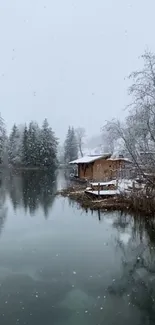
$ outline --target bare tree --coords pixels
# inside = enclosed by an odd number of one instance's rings
[[[107,123],[106,127],[111,133],[113,138],[116,133],[116,136],[124,140],[124,145],[134,162],[140,173],[144,175],[150,182],[150,176],[148,176],[150,172],[155,173],[155,55],[150,52],[145,52],[142,57],[144,65],[142,70],[137,71],[130,74],[129,79],[132,80],[132,83],[128,90],[131,98],[131,102],[129,106],[129,112],[127,117],[123,123],[117,120],[113,120]]]
[[[104,148],[105,153],[106,152],[108,152],[112,154],[114,153],[116,141],[118,140],[119,136],[118,132],[117,131],[115,125],[113,128],[113,121],[109,122],[108,122],[103,126],[102,131],[102,136]]]
[[[81,156],[82,158],[83,156],[83,150],[82,150],[84,142],[83,141],[86,135],[85,130],[83,127],[79,127],[74,131],[76,131],[76,135],[78,148],[80,152]]]
[[[146,150],[155,150],[155,55],[150,52],[146,52],[142,57],[144,62],[144,66],[142,70],[134,72],[128,78],[134,80],[132,84],[129,88],[129,93],[132,97],[132,101],[130,105],[131,109],[129,116],[127,120],[128,125],[133,128],[134,126],[136,138],[141,139],[144,146]]]

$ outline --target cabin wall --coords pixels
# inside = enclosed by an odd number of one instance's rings
[[[116,161],[101,159],[94,162],[93,171],[93,179],[97,181],[104,181],[116,178],[119,170],[122,170],[120,169],[124,168],[124,161]]]
[[[121,170],[124,170],[125,166],[125,162],[120,160],[112,161],[113,160],[100,159],[90,164],[79,164],[78,167],[78,176],[80,179],[84,179],[100,181],[104,181],[114,179],[120,176]]]
[[[93,178],[93,164],[79,164],[78,167],[78,174],[80,179],[88,179],[92,180]]]

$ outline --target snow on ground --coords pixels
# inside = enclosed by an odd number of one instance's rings
[[[130,190],[134,187],[133,186],[137,189],[141,189],[144,188],[144,184],[140,184],[133,179],[120,179],[122,180],[118,180],[118,187],[121,192],[128,191],[126,190]]]
[[[111,180],[113,181],[105,182],[95,182],[89,183],[93,186],[98,186],[99,183],[102,187],[103,186],[106,185],[104,186],[109,185],[116,185],[116,180]]]
[[[108,182],[94,182],[90,184],[93,186],[98,186],[99,183],[100,183],[101,186],[115,185],[116,187],[118,184],[118,188],[115,190],[104,190],[100,191],[100,195],[113,195],[125,192],[131,190],[133,187],[133,182],[136,189],[140,189],[142,188],[141,186],[143,185],[139,185],[135,180],[127,179],[120,179],[117,181],[118,180],[113,180]],[[91,187],[87,187],[86,189],[87,193],[88,191],[97,195],[98,191],[92,191]]]
[[[99,193],[100,196],[109,195],[109,196],[114,195],[120,194],[120,191],[118,190],[101,190]],[[91,194],[98,195],[98,191],[88,190],[86,190],[86,192]]]
[[[129,188],[130,186],[130,188],[134,186],[133,185],[134,180],[126,179],[119,179],[121,180],[116,181],[118,180],[114,180],[107,182],[96,182],[90,183],[90,184],[94,186],[98,186],[99,183],[100,183],[101,187],[102,186],[114,185],[117,186],[117,182],[118,182],[118,189],[121,191],[128,190]],[[135,185],[137,184],[139,187],[139,185],[140,184],[135,183]]]
[[[124,191],[128,190],[128,189],[133,187],[133,184],[134,180],[128,179],[122,179],[118,181],[118,190],[119,188],[120,192],[124,192]]]

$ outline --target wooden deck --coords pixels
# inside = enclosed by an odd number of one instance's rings
[[[120,191],[118,189],[114,190],[100,190],[98,191],[87,189],[86,188],[85,193],[95,196],[106,196],[104,197],[111,196],[115,196],[120,194]]]

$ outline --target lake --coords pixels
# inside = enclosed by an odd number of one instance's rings
[[[1,175],[0,192],[0,325],[26,324],[31,325],[117,325],[131,324],[136,325],[155,324],[155,224],[153,218],[127,215],[116,212],[87,212],[71,201],[54,195],[57,189],[62,188],[65,184],[62,171],[56,179],[50,174],[31,172],[16,174],[7,173]]]

